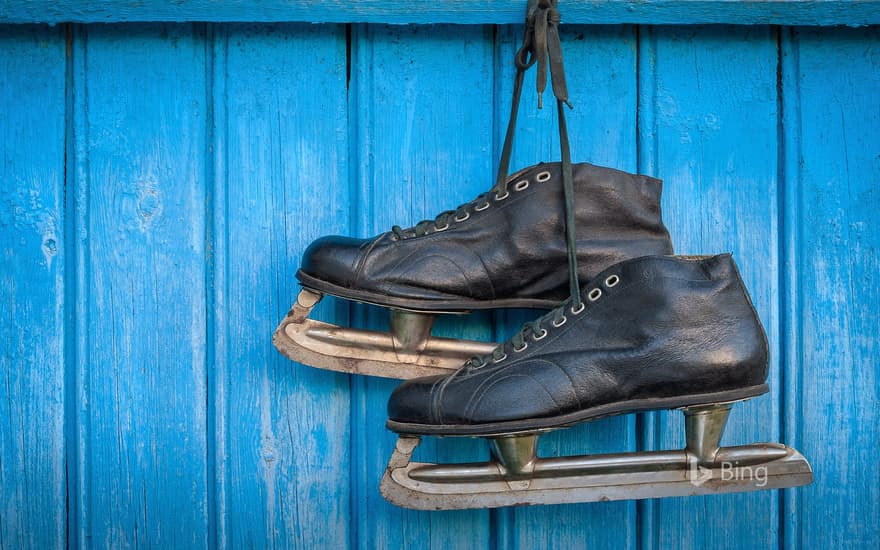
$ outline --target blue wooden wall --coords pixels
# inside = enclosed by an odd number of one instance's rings
[[[270,344],[271,334],[299,291],[294,276],[304,246],[325,233],[365,236],[430,217],[489,189],[507,115],[520,26],[455,25],[132,23],[108,25],[0,26],[0,548],[121,547],[482,548],[880,548],[880,366],[880,28],[745,26],[568,26],[562,36],[574,109],[569,120],[574,158],[662,177],[664,216],[679,253],[734,252],[769,335],[773,353],[770,394],[734,409],[725,442],[782,441],[803,451],[815,469],[815,483],[802,489],[722,496],[460,512],[413,512],[392,507],[379,496],[378,483],[396,438],[384,430],[385,402],[395,382],[312,370],[284,359]],[[547,436],[541,446],[546,455],[682,446],[680,414],[611,418]],[[539,110],[530,84],[524,99],[514,164],[519,167],[558,156],[552,109]],[[496,311],[440,322],[444,334],[502,339],[533,314]],[[383,326],[384,311],[327,299],[318,316],[338,323]],[[427,441],[419,456],[445,461],[485,458],[487,448],[478,440]]]

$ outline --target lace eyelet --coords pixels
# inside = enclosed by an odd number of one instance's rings
[[[531,338],[535,341],[537,341],[541,340],[547,336],[548,332],[546,329],[542,329],[541,333],[539,334],[533,333]]]
[[[513,350],[514,352],[518,353],[524,351],[528,346],[527,342],[524,341],[522,346],[519,348],[514,347]]]
[[[470,218],[470,214],[471,213],[467,212],[462,217],[456,216],[455,219],[456,222],[462,222]]]
[[[586,307],[584,303],[582,302],[581,301],[580,306],[578,309],[570,308],[571,313],[575,315],[577,315],[584,311],[585,307]]]
[[[480,205],[479,205],[475,207],[475,211],[482,211],[488,208],[489,208],[490,204],[488,201]]]
[[[517,191],[521,191],[525,189],[529,186],[529,181],[527,180],[521,180],[514,185],[514,190]]]
[[[605,286],[609,288],[616,286],[619,282],[620,280],[619,276],[615,275],[612,275],[605,279]]]
[[[551,177],[551,175],[549,171],[544,171],[538,174],[537,174],[536,178],[538,182],[544,182],[548,181]]]
[[[567,321],[567,317],[563,316],[560,322],[557,324],[558,323],[554,320],[552,323],[553,326],[558,328],[565,324]]]
[[[601,297],[602,293],[601,289],[597,288],[593,288],[588,295],[588,299],[591,301],[595,302],[597,300]]]
[[[509,192],[508,191],[504,191],[506,192],[502,195],[496,195],[494,200],[497,201],[501,201],[505,199],[509,196]]]
[[[448,223],[442,227],[436,226],[435,227],[435,231],[438,232],[444,231],[448,229],[450,226]]]
[[[496,359],[493,358],[493,362],[495,363],[499,363],[503,361],[508,357],[506,353],[500,357]]]

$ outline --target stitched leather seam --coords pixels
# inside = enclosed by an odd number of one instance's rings
[[[476,257],[480,264],[483,268],[485,277],[488,282],[490,289],[490,293],[491,299],[495,300],[496,293],[493,282],[488,269],[483,261],[482,257],[474,252],[471,248],[466,245],[461,246],[466,249],[475,257]],[[471,287],[471,297],[474,298],[474,292]],[[465,275],[466,279],[468,277]]]
[[[439,406],[446,383],[443,383],[450,378],[442,378],[435,381],[432,385],[429,395],[432,395],[431,412],[429,420],[434,423],[442,424],[443,422]],[[439,392],[435,392],[438,384],[442,384]]]
[[[363,270],[366,265],[366,258],[372,251],[379,241],[383,238],[385,234],[383,234],[374,239],[360,256],[356,266],[354,279],[352,283],[353,286],[358,286],[358,282]]]
[[[465,271],[463,270],[461,266],[451,259],[441,254],[431,254],[423,257],[420,261],[420,263],[424,263],[430,258],[440,258],[448,262],[456,267],[466,282],[468,290],[471,296],[474,295],[471,282]],[[401,284],[398,278],[392,278],[388,281],[392,283]],[[445,292],[442,293],[447,296],[459,297],[459,296]],[[397,270],[400,266],[396,264],[393,270]],[[387,285],[383,285],[379,288],[387,288]],[[400,277],[397,273],[392,277]],[[408,258],[412,256],[415,252],[406,257]],[[436,289],[434,292],[438,292]]]
[[[558,368],[565,376],[569,381],[572,393],[575,397],[579,408],[583,408],[583,405],[579,395],[576,389],[575,383],[571,377],[570,373],[557,363],[548,359],[543,359],[541,360],[552,365]]]
[[[545,391],[558,410],[561,408],[556,400],[546,386],[530,374],[525,374],[517,373],[498,377],[485,387],[479,396],[473,394],[465,407],[465,417],[472,417],[475,408],[492,387],[504,381],[515,378],[526,378],[532,380]]]
[[[486,380],[480,383],[473,393],[471,398],[465,408],[467,412],[468,417],[472,411],[467,410],[470,406],[474,399],[481,398],[493,386],[499,378],[502,380],[509,376],[519,376],[515,374],[510,374],[506,372],[505,368],[511,366],[502,364],[497,371],[489,375],[487,375]],[[549,362],[549,361],[542,359],[538,359],[533,362]]]

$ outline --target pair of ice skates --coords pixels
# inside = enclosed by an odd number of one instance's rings
[[[395,504],[415,509],[447,509],[697,495],[805,485],[813,479],[809,464],[796,450],[775,443],[720,448],[720,439],[732,404],[767,392],[768,350],[765,334],[730,255],[676,257],[660,214],[660,180],[570,161],[563,107],[567,100],[554,1],[529,2],[524,45],[518,54],[513,106],[496,185],[476,199],[408,229],[398,227],[371,239],[324,237],[307,249],[297,276],[304,288],[275,334],[275,346],[291,359],[311,366],[344,372],[407,379],[389,398],[387,427],[400,435],[381,484],[382,495]],[[685,415],[686,449],[539,459],[535,450],[539,434],[606,416],[662,409],[682,409]],[[549,70],[558,109],[562,162],[538,165],[506,176],[524,71],[537,62],[540,93]],[[435,314],[510,307],[550,310],[502,344],[438,338],[430,335]],[[308,314],[324,294],[391,308],[391,333],[344,328],[310,319]],[[410,462],[412,454],[424,435],[483,437],[490,440],[493,460],[483,463],[441,465]]]

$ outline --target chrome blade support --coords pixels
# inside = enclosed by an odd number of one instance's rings
[[[445,465],[411,462],[411,456],[421,440],[419,436],[400,436],[380,486],[380,491],[387,500],[401,507],[424,510],[439,510],[603,501],[702,495],[793,487],[812,483],[812,471],[806,459],[797,451],[781,444],[763,443],[733,447],[717,447],[730,404],[685,409],[687,440],[687,449],[555,458],[540,458],[536,456],[537,434],[512,435],[490,438],[495,459],[489,462]]]
[[[435,315],[395,310],[391,310],[391,332],[385,332],[348,328],[309,319],[309,314],[322,297],[321,293],[308,289],[302,289],[293,307],[274,333],[273,343],[280,352],[292,360],[317,368],[341,372],[390,378],[405,379],[448,373],[459,368],[470,357],[492,353],[496,343],[434,337],[430,334]]]

